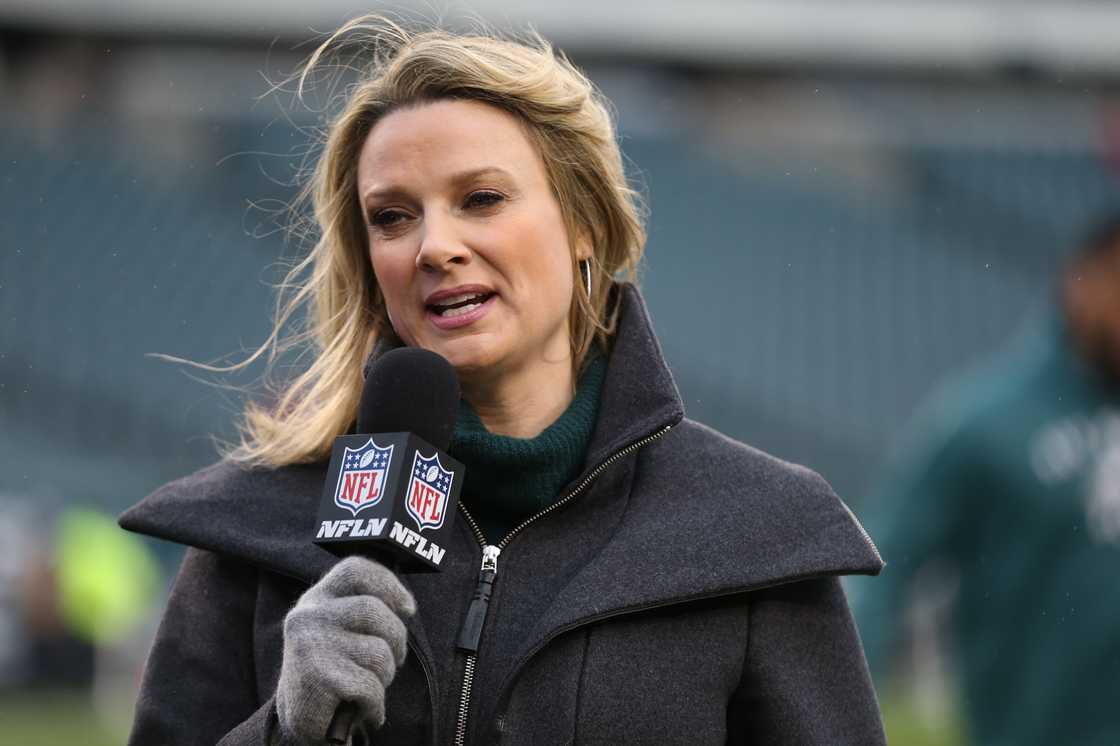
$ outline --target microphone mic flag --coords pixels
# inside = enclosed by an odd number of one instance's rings
[[[459,405],[459,383],[453,367],[440,355],[420,348],[406,347],[388,351],[374,362],[365,380],[357,421],[357,434],[340,436],[334,443],[319,510],[315,543],[338,555],[390,552],[403,571],[439,571],[452,525],[464,476],[464,465],[447,455]]]

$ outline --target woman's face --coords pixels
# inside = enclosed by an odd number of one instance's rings
[[[362,147],[358,167],[358,195],[367,226],[372,264],[397,334],[408,345],[422,347],[444,355],[461,374],[501,375],[547,363],[569,363],[569,314],[573,289],[569,237],[540,157],[516,117],[484,103],[449,99],[394,111],[376,124]],[[581,259],[589,253],[583,245],[576,250]]]

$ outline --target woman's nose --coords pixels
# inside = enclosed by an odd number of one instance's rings
[[[419,270],[428,272],[445,271],[452,265],[469,263],[472,253],[455,230],[453,219],[445,216],[431,218],[427,218],[424,223],[420,247],[416,257],[416,265]]]

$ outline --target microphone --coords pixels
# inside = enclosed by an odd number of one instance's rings
[[[464,475],[464,465],[446,455],[457,416],[460,393],[456,372],[444,357],[422,348],[404,347],[385,352],[374,362],[365,380],[358,412],[356,434],[340,436],[335,441],[320,503],[315,543],[340,556],[356,553],[376,555],[391,570],[438,571],[445,555],[445,538],[450,536]],[[358,708],[349,701],[338,706],[326,733],[328,744],[348,745]]]
[[[406,347],[389,351],[376,360],[366,378],[359,408],[356,434],[336,437],[320,503],[315,543],[340,556],[359,553],[390,557],[387,566],[406,571],[438,571],[444,556],[445,537],[450,537],[465,467],[447,454],[458,410],[459,388],[455,370],[444,358],[425,349]]]

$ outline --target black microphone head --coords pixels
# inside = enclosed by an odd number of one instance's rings
[[[357,432],[362,434],[375,433],[410,432],[443,451],[448,450],[457,417],[460,394],[458,378],[454,369],[445,358],[424,348],[402,347],[385,352],[374,361],[366,377],[357,418]]]

